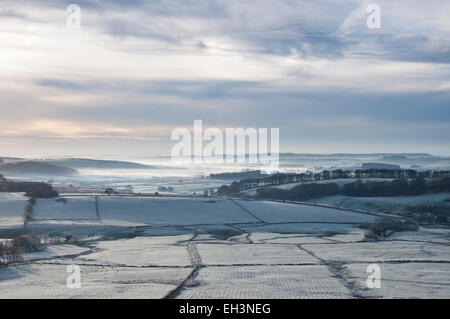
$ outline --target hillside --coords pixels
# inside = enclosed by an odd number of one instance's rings
[[[79,173],[77,171],[71,168],[55,165],[33,161],[26,161],[22,162],[10,163],[0,166],[0,172],[9,175],[36,175],[67,176],[76,175]]]
[[[157,167],[153,166],[136,163],[124,161],[106,160],[96,160],[81,158],[68,158],[70,159],[65,159],[47,160],[39,161],[47,164],[68,167],[74,169],[129,169],[150,169]]]

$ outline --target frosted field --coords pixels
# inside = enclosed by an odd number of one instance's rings
[[[427,228],[423,228],[418,232],[405,232],[395,233],[389,236],[387,240],[415,241],[428,242],[445,244],[450,245],[450,238],[448,230],[431,229]]]
[[[312,235],[315,234],[317,235],[329,232],[336,233],[347,233],[353,231],[355,228],[355,226],[351,224],[341,224],[319,223],[274,223],[276,224],[248,225],[239,225],[239,227],[247,232],[254,233],[267,232],[281,234],[308,234]]]
[[[0,192],[0,228],[18,227],[23,225],[24,211],[28,198],[18,193],[4,193]]]
[[[47,247],[42,251],[32,252],[23,254],[25,261],[29,261],[46,260],[55,258],[59,257],[63,257],[76,256],[89,251],[89,249],[87,248],[71,245],[55,245]]]
[[[411,297],[428,298],[450,298],[449,272],[450,258],[450,229],[421,228],[419,232],[394,233],[384,241],[364,242],[364,231],[358,228],[358,223],[374,221],[375,216],[328,208],[280,203],[216,199],[214,203],[202,198],[170,198],[97,196],[98,216],[95,196],[64,196],[68,202],[64,204],[52,199],[38,200],[27,229],[42,237],[68,235],[79,236],[78,244],[50,245],[40,251],[22,254],[26,263],[14,267],[0,268],[0,298],[279,298],[349,298],[360,297],[383,298]],[[0,194],[0,234],[4,239],[7,230],[23,226],[23,211],[27,198],[19,194]],[[378,263],[382,268],[382,290],[365,289],[367,263]],[[80,265],[82,289],[70,289],[66,287],[67,265]]]
[[[450,265],[442,263],[409,263],[405,264],[380,264],[381,274],[381,288],[371,292],[372,296],[376,297],[393,298],[430,298],[431,295],[434,298],[440,298],[449,299],[450,278],[449,274],[450,270]],[[352,273],[352,280],[357,281],[359,286],[364,287],[366,284],[367,276],[366,272],[368,264],[350,264],[345,267]]]
[[[326,266],[316,265],[318,266],[276,266],[260,267],[256,266],[234,267],[210,267],[201,269],[197,278],[200,284],[198,287],[187,288],[178,298],[208,298],[229,299],[233,298],[252,299],[264,298],[269,299],[331,298],[353,298],[348,290],[340,280],[332,276]]]
[[[272,244],[320,244],[329,243],[333,241],[323,238],[309,236],[297,235],[299,236],[268,233],[255,233],[257,234],[252,234],[250,238],[253,242],[258,243],[265,244],[263,243]]]
[[[370,222],[374,220],[374,216],[355,213],[347,211],[342,211],[329,208],[310,206],[306,205],[288,204],[275,202],[257,201],[238,201],[240,205],[251,211],[255,215],[259,218],[267,222],[314,222],[357,223]]]
[[[368,242],[328,245],[304,245],[303,247],[311,251],[320,258],[329,261],[339,261],[346,262],[350,261],[367,262],[378,261],[382,262],[391,261],[437,261],[450,262],[450,250],[448,245],[430,243],[416,242],[390,241],[385,241],[381,242]]]
[[[37,199],[36,203],[33,209],[33,220],[45,220],[49,219],[60,220],[93,220],[97,219],[95,207],[95,200],[94,196],[68,196],[63,198],[67,201],[66,203],[58,202],[55,198],[45,199]]]
[[[410,205],[434,205],[439,204],[448,206],[450,211],[450,202],[444,202],[450,198],[450,193],[439,193],[437,194],[430,194],[415,196],[384,197],[357,197],[334,196],[326,197],[316,200],[317,203],[354,209],[367,210],[377,212],[396,211]]]
[[[124,198],[118,197],[114,198],[100,197],[99,204],[102,219],[107,222],[114,221],[124,221],[134,223],[137,225],[174,225],[235,223],[256,222],[256,219],[228,200],[218,199],[211,203],[204,199],[184,198]]]
[[[202,259],[203,264],[208,265],[222,265],[245,264],[251,264],[256,265],[260,264],[265,265],[288,264],[317,264],[318,260],[298,248],[294,245],[264,245],[246,244],[224,245],[199,244],[197,247],[199,253]]]
[[[139,237],[127,240],[105,241],[94,245],[94,249],[98,251],[88,255],[77,258],[76,261],[82,263],[89,262],[97,264],[114,265],[147,266],[187,266],[191,265],[190,260],[185,247],[181,244],[193,236],[170,236],[168,237],[159,237],[155,238]]]
[[[179,285],[190,273],[191,269],[144,268],[113,267],[81,265],[81,276],[82,280],[80,289],[69,289],[66,285],[68,264],[39,264],[25,265],[13,268],[4,269],[0,270],[0,298],[25,298],[29,299],[44,298],[58,299],[77,298],[162,298]]]

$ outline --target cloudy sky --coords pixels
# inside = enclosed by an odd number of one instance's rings
[[[426,152],[450,156],[450,0],[417,1],[311,0],[176,0],[42,1],[2,0],[0,5],[0,155],[54,156],[62,155],[118,157],[122,156],[169,155],[171,147],[170,134],[175,127],[191,127],[196,119],[203,120],[204,126],[222,127],[280,128],[280,151],[305,153],[362,152]],[[367,28],[367,8],[373,2],[381,7],[381,29]],[[76,3],[81,9],[81,28],[68,28],[67,5]]]

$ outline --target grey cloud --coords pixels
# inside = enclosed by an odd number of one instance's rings
[[[398,15],[408,15],[409,10],[416,15],[426,3],[416,2],[403,10],[381,1],[383,16],[386,26],[375,32],[368,30],[365,24],[366,13],[360,1],[349,1],[338,4],[330,0],[319,2],[281,0],[275,4],[271,1],[262,0],[256,1],[253,7],[245,3],[232,0],[155,0],[151,1],[133,0],[91,1],[81,0],[76,2],[90,14],[84,21],[90,27],[96,28],[98,32],[112,36],[115,40],[130,37],[155,40],[167,45],[166,49],[171,50],[189,47],[200,49],[207,47],[201,39],[205,37],[217,37],[231,40],[241,44],[231,49],[239,53],[260,53],[276,55],[290,55],[294,49],[302,57],[315,57],[335,59],[350,55],[363,56],[389,60],[446,63],[450,61],[450,35],[446,29],[423,29],[409,22],[412,18],[397,22],[403,25],[393,29]],[[63,8],[73,1],[60,0],[47,3],[48,6]],[[177,23],[182,19],[189,19],[198,23],[197,28]],[[4,14],[23,18],[27,15],[4,9]],[[350,26],[342,30],[343,24],[351,17]],[[432,18],[424,11],[422,21]]]
[[[35,84],[46,87],[51,87],[60,89],[73,90],[79,91],[88,89],[86,85],[66,80],[58,79],[39,79],[35,81]]]

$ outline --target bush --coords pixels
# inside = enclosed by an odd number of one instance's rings
[[[27,204],[25,208],[24,219],[24,226],[31,220],[33,211],[33,207],[29,204]]]
[[[7,266],[11,265],[15,265],[23,261],[22,253],[26,252],[30,252],[38,250],[41,242],[39,237],[33,234],[26,235],[22,235],[12,240],[8,241],[0,241],[0,265],[4,265]]]
[[[30,197],[39,198],[48,198],[57,197],[59,194],[55,191],[51,185],[43,183],[37,183],[37,185],[35,185],[30,189],[26,192],[26,195]]]
[[[360,227],[367,230],[365,238],[371,240],[385,238],[394,232],[407,231],[416,231],[419,229],[418,225],[414,222],[410,221],[404,221],[398,218],[384,217],[378,219],[373,223],[361,224]]]
[[[38,250],[40,245],[40,238],[37,236],[33,234],[29,234],[27,235],[22,235],[14,239],[13,239],[12,243],[13,247],[14,247],[20,251],[25,252],[29,252]]]
[[[70,244],[74,244],[77,245],[81,243],[79,237],[76,236],[71,234],[66,234],[62,237],[64,238],[64,243]]]
[[[24,192],[27,196],[31,197],[40,198],[49,198],[58,196],[58,192],[56,192],[50,184],[43,183],[39,182],[17,182],[6,180],[4,181],[0,181],[0,191],[7,192]]]

